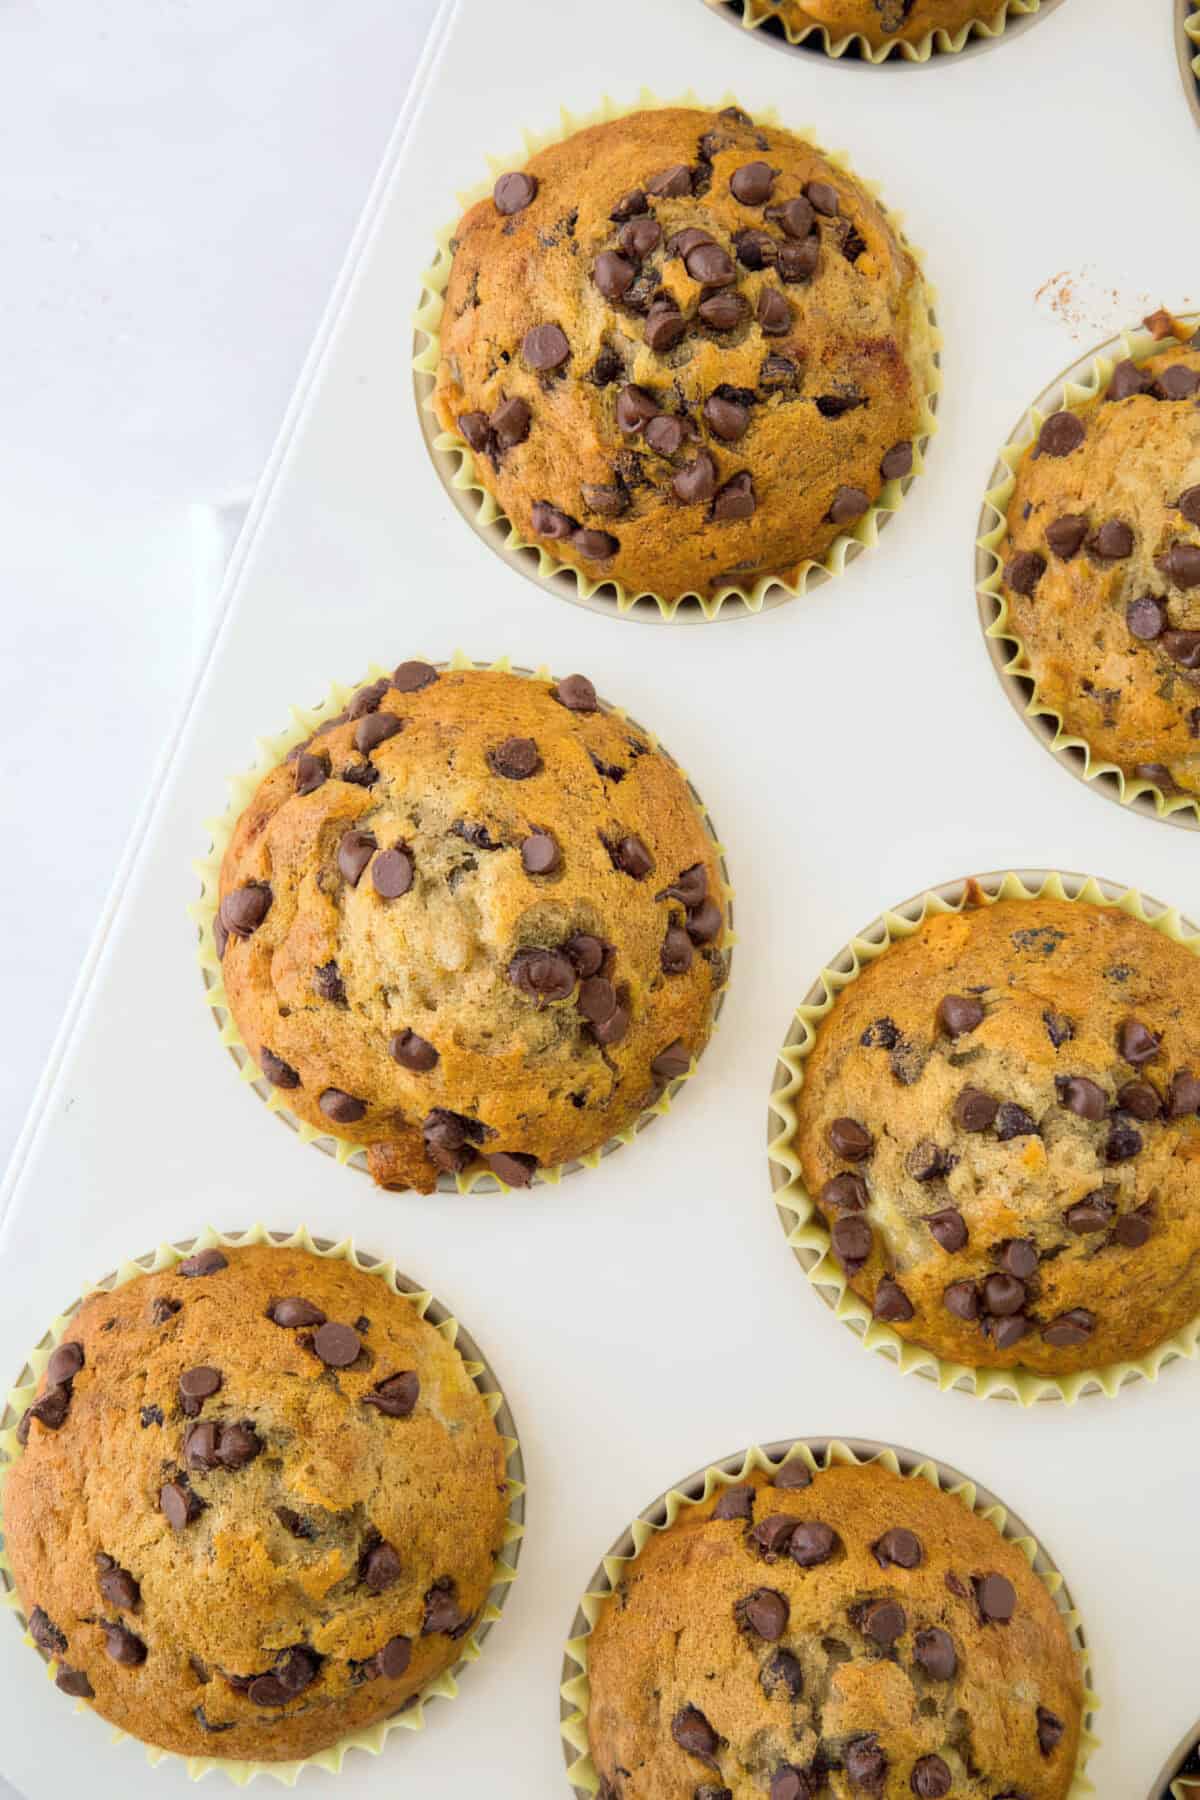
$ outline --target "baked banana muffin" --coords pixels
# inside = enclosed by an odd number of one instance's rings
[[[1081,1736],[1084,1698],[1080,1666],[1052,1597],[1023,1554],[990,1523],[922,1478],[904,1479],[879,1464],[830,1466],[811,1476],[805,1463],[789,1458],[772,1479],[758,1471],[681,1515],[628,1565],[588,1640],[588,1740],[603,1800],[843,1800],[954,1796],[959,1800],[1064,1800],[1072,1786]]]
[[[51,1357],[40,1392],[17,1431],[25,1444],[3,1494],[6,1547],[34,1644],[57,1664],[57,1684],[127,1733],[182,1755],[275,1761],[305,1757],[405,1707],[430,1680],[457,1662],[491,1586],[507,1508],[504,1445],[458,1352],[381,1278],[346,1262],[269,1246],[201,1250],[166,1269],[86,1298]]]
[[[746,588],[765,575],[790,580],[865,515],[887,484],[910,473],[932,362],[927,304],[918,267],[879,202],[810,144],[777,126],[758,127],[736,107],[714,112],[673,107],[640,112],[584,129],[498,178],[493,195],[472,207],[457,227],[441,332],[435,403],[440,421],[471,448],[480,480],[525,538],[589,575],[670,600]]]
[[[902,1337],[966,1367],[1025,1367],[1051,1377],[1140,1357],[1200,1314],[1200,956],[1118,908],[1051,898],[987,902],[973,885],[963,911],[929,916],[913,935],[897,940],[840,993],[804,1062],[793,1143],[807,1189],[832,1232],[832,1248],[852,1288]]]
[[[793,38],[815,27],[822,28],[835,45],[856,35],[876,50],[895,44],[921,45],[939,29],[953,35],[981,21],[993,27],[1006,11],[1006,0],[747,0],[747,10],[755,22],[776,17]]]
[[[725,905],[716,849],[679,770],[642,731],[600,704],[586,676],[552,680],[410,662],[365,688],[265,777],[235,826],[222,865],[214,932],[229,1008],[250,1054],[293,1112],[316,1128],[364,1147],[372,1174],[384,1187],[432,1190],[440,1175],[487,1167],[510,1186],[527,1186],[536,1171],[586,1155],[632,1125],[704,1048],[724,970]]]
[[[1200,794],[1200,334],[1188,345],[1163,346],[1140,363],[1120,362],[1102,395],[1050,415],[1017,470],[1004,539],[996,550],[1013,634],[1024,648],[1027,668],[1046,707],[1061,715],[1064,731],[1086,741],[1094,758],[1118,766],[1128,778],[1151,782],[1165,794]]]

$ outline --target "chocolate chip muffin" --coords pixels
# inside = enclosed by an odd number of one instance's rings
[[[988,1521],[923,1478],[904,1478],[880,1464],[830,1466],[812,1474],[805,1462],[790,1457],[772,1477],[758,1470],[681,1514],[628,1564],[588,1640],[588,1742],[605,1800],[816,1800],[818,1796],[911,1800],[911,1795],[982,1800],[1065,1800],[1072,1785],[1082,1733],[1084,1694],[1080,1665],[1052,1596],[1021,1552]]]
[[[86,1298],[51,1355],[40,1392],[17,1431],[25,1445],[3,1495],[6,1546],[32,1638],[57,1667],[57,1685],[133,1736],[184,1755],[271,1761],[305,1757],[406,1707],[432,1679],[459,1661],[491,1587],[507,1507],[504,1446],[458,1351],[378,1274],[301,1250],[263,1245],[197,1251],[171,1267]]]
[[[1036,683],[1039,702],[1061,716],[1064,732],[1084,740],[1096,760],[1117,766],[1128,780],[1153,783],[1165,796],[1200,796],[1200,338],[1164,345],[1140,362],[1119,361],[1103,391],[1084,403],[1051,413],[1017,469],[1004,537],[996,550],[1009,623],[1024,652],[1020,666]]]
[[[664,106],[593,125],[536,154],[524,169],[507,172],[458,225],[442,323],[435,403],[442,424],[469,445],[480,481],[524,537],[588,576],[667,601],[747,590],[766,577],[792,583],[911,469],[933,376],[928,308],[918,267],[880,203],[811,144],[774,125],[758,127],[736,107],[714,112]]]
[[[980,22],[996,29],[1008,12],[1008,0],[747,0],[747,9],[753,20],[778,19],[793,40],[816,28],[822,29],[835,46],[854,36],[865,41],[875,51],[895,45],[924,45],[935,32],[945,32],[955,39]]]
[[[1052,1377],[1140,1358],[1197,1317],[1200,1307],[1200,956],[1144,922],[1115,907],[1048,897],[988,902],[973,883],[962,911],[928,916],[913,935],[897,940],[841,992],[805,1058],[792,1147],[850,1286],[901,1338],[967,1367],[1027,1368]]]
[[[250,1054],[299,1119],[365,1149],[371,1173],[384,1187],[432,1190],[440,1176],[488,1169],[509,1186],[527,1186],[536,1172],[587,1155],[632,1126],[703,1050],[724,971],[725,904],[717,850],[679,769],[641,729],[600,704],[588,678],[547,679],[410,662],[365,687],[266,775],[236,824],[222,862],[214,934],[228,1006]]]

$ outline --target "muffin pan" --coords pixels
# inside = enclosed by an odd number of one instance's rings
[[[804,1289],[776,1225],[762,1151],[766,1092],[786,1022],[823,958],[886,899],[963,870],[1052,865],[1113,872],[1197,916],[1200,896],[1184,836],[1092,798],[1059,774],[1017,721],[985,664],[966,570],[984,484],[1007,425],[1052,371],[1110,328],[1086,326],[1078,344],[1031,297],[1053,273],[1092,255],[1170,304],[1197,293],[1190,234],[1162,230],[1160,196],[1112,221],[1133,135],[1144,167],[1182,172],[1195,166],[1197,128],[1175,89],[1165,4],[1158,57],[1129,50],[1129,0],[1068,0],[990,54],[967,52],[937,79],[838,74],[823,58],[771,55],[688,0],[508,0],[502,5],[447,3],[235,556],[206,663],[148,804],[0,1202],[6,1367],[14,1372],[78,1280],[140,1247],[257,1217],[363,1243],[443,1288],[497,1361],[523,1432],[531,1534],[504,1618],[453,1708],[430,1707],[425,1732],[396,1734],[380,1759],[347,1758],[337,1800],[368,1800],[391,1782],[407,1792],[528,1800],[568,1793],[553,1711],[560,1642],[599,1551],[666,1477],[783,1425],[920,1446],[967,1469],[1029,1520],[1067,1560],[1104,1706],[1089,1775],[1100,1796],[1143,1796],[1169,1745],[1197,1713],[1191,1616],[1177,1589],[1194,1562],[1196,1368],[1182,1363],[1105,1405],[984,1406],[882,1366]],[[193,860],[254,735],[392,645],[580,670],[663,736],[719,823],[738,888],[736,973],[698,1085],[635,1143],[557,1193],[380,1194],[321,1154],[303,1154],[230,1075],[196,978]],[[463,522],[431,464],[413,398],[411,309],[429,247],[489,148],[518,142],[521,123],[635,98],[640,84],[738,99],[841,146],[902,205],[938,288],[947,383],[928,467],[874,553],[806,596],[727,633],[630,631],[525,579]],[[195,1793],[181,1767],[112,1751],[100,1721],[65,1715],[14,1624],[0,1634],[0,1769],[29,1800],[90,1791],[119,1779],[129,1800],[180,1800]],[[1004,117],[1015,77],[1036,128],[1039,177],[1006,202]]]

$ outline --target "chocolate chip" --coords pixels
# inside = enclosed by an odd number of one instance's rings
[[[68,1648],[68,1638],[50,1618],[43,1608],[36,1606],[31,1610],[28,1619],[28,1630],[36,1646],[48,1656],[61,1657]]]
[[[1105,1161],[1111,1165],[1130,1160],[1139,1155],[1143,1147],[1143,1141],[1140,1133],[1118,1117],[1113,1123],[1104,1147]]]
[[[535,1156],[518,1152],[498,1151],[488,1155],[486,1161],[491,1171],[510,1188],[526,1188],[530,1186],[539,1166]]]
[[[947,1207],[925,1218],[934,1239],[945,1252],[955,1253],[962,1249],[968,1241],[968,1230],[962,1215],[956,1208]]]
[[[701,228],[689,227],[672,234],[666,245],[666,255],[670,258],[684,259],[694,249],[702,245],[715,243],[711,233]]]
[[[1163,1103],[1156,1089],[1149,1082],[1136,1080],[1124,1084],[1117,1092],[1117,1105],[1123,1111],[1144,1122],[1148,1122],[1158,1118],[1163,1110]]]
[[[146,1429],[153,1425],[161,1426],[164,1422],[164,1416],[160,1407],[151,1405],[141,1407],[139,1411],[140,1422],[142,1429]]]
[[[319,1358],[327,1367],[345,1368],[354,1363],[362,1349],[362,1342],[358,1332],[352,1327],[339,1323],[327,1321],[314,1332],[312,1347]]]
[[[99,1572],[97,1580],[99,1592],[107,1603],[118,1610],[134,1611],[140,1602],[140,1585],[129,1571],[113,1563]]]
[[[542,760],[535,741],[530,738],[510,737],[487,753],[488,764],[494,774],[507,780],[525,780],[537,774],[542,768]]]
[[[383,899],[395,899],[403,896],[411,889],[414,877],[414,864],[412,856],[407,848],[397,847],[381,852],[372,863],[372,881],[376,891]]]
[[[721,1520],[749,1520],[753,1517],[754,1489],[750,1484],[739,1484],[725,1489],[719,1497],[714,1507],[711,1518]]]
[[[1190,589],[1200,585],[1200,546],[1176,541],[1161,558],[1157,559],[1156,565],[1172,583],[1183,589]],[[1194,636],[1194,632],[1180,635]]]
[[[1169,366],[1161,372],[1155,383],[1155,390],[1161,398],[1168,400],[1185,400],[1190,398],[1200,390],[1200,374],[1184,363]]]
[[[988,1313],[995,1317],[1005,1317],[1017,1314],[1024,1306],[1026,1295],[1024,1280],[1011,1273],[992,1273],[983,1282],[983,1302]],[[1034,1267],[1036,1267],[1036,1252],[1034,1252]],[[1017,1258],[1018,1262],[1023,1262],[1024,1258]]]
[[[193,1416],[198,1413],[204,1400],[217,1393],[222,1385],[222,1376],[219,1370],[206,1364],[183,1371],[179,1377],[178,1388],[185,1412]]]
[[[971,1578],[981,1623],[1008,1623],[1016,1611],[1016,1594],[1012,1583],[1003,1575],[991,1573],[984,1576]]]
[[[678,1711],[672,1719],[671,1728],[672,1736],[677,1745],[687,1753],[708,1760],[713,1757],[720,1744],[720,1738],[705,1716],[698,1708],[689,1704]]]
[[[647,212],[647,202],[645,190],[635,189],[624,195],[616,204],[608,216],[616,223]]]
[[[770,1642],[776,1642],[782,1635],[788,1624],[789,1606],[785,1597],[776,1590],[761,1587],[754,1590],[735,1604],[735,1615],[739,1626]]]
[[[977,1292],[973,1283],[964,1280],[950,1284],[943,1292],[943,1304],[952,1315],[966,1322],[973,1322],[979,1317],[979,1301]]]
[[[372,1546],[363,1556],[360,1566],[361,1579],[370,1592],[380,1595],[396,1583],[402,1572],[401,1558],[390,1544],[384,1542]]]
[[[222,924],[228,933],[242,939],[248,938],[262,923],[270,909],[273,897],[270,886],[262,882],[253,882],[227,892],[220,904],[219,915]]]
[[[1200,1111],[1200,1079],[1189,1071],[1181,1071],[1172,1078],[1167,1098],[1167,1117],[1172,1120],[1182,1118]]]
[[[635,280],[635,265],[618,252],[607,250],[600,253],[593,267],[593,278],[598,289],[605,298],[615,301],[622,297]]]
[[[753,161],[741,166],[733,172],[729,182],[730,192],[739,203],[752,207],[763,206],[769,198],[778,171],[763,161]]]
[[[268,1318],[280,1328],[295,1329],[317,1326],[325,1324],[326,1314],[318,1307],[303,1297],[289,1296],[272,1302],[268,1310]]]
[[[262,1439],[258,1435],[250,1421],[240,1421],[222,1426],[217,1449],[217,1456],[221,1467],[231,1471],[239,1470],[257,1457],[264,1447]]]
[[[1117,401],[1145,393],[1151,385],[1153,379],[1149,374],[1145,373],[1131,360],[1126,359],[1116,363],[1107,393],[1107,399]]]
[[[627,1033],[630,1021],[629,1009],[622,1003],[604,1020],[590,1021],[588,1028],[595,1041],[606,1046],[614,1045],[622,1041]]]
[[[439,1060],[439,1054],[433,1045],[410,1029],[405,1029],[391,1036],[388,1046],[390,1057],[402,1067],[414,1073],[426,1073],[436,1066]]]
[[[360,719],[355,729],[354,740],[357,749],[364,755],[368,755],[380,745],[403,730],[405,721],[395,715],[382,712],[373,712]]]
[[[1003,1102],[999,1109],[996,1121],[997,1138],[1001,1141],[1006,1142],[1024,1136],[1036,1135],[1038,1131],[1036,1122],[1027,1110],[1014,1102]]]
[[[87,1676],[83,1671],[60,1667],[56,1674],[55,1683],[58,1689],[73,1698],[94,1699],[94,1691]]]
[[[146,1660],[147,1648],[143,1640],[122,1625],[101,1621],[101,1629],[104,1634],[106,1654],[117,1664],[130,1667],[138,1666]]]
[[[1063,1216],[1067,1228],[1077,1235],[1085,1235],[1105,1228],[1113,1216],[1115,1209],[1113,1202],[1107,1198],[1102,1190],[1096,1190],[1066,1209]]]
[[[209,1420],[192,1425],[184,1435],[183,1444],[184,1460],[190,1470],[210,1471],[217,1467],[219,1460],[218,1451],[220,1428],[216,1422]]]
[[[1048,526],[1046,532],[1046,541],[1053,554],[1062,560],[1067,561],[1074,557],[1081,547],[1088,531],[1087,516],[1066,514],[1059,517]]]
[[[957,1656],[953,1641],[946,1631],[936,1626],[919,1630],[914,1637],[914,1659],[931,1679],[945,1681],[953,1678],[957,1669]]]
[[[538,192],[538,180],[524,171],[504,173],[498,178],[493,188],[493,200],[498,211],[505,216],[514,215],[529,206]]]
[[[481,411],[476,410],[458,414],[456,422],[460,433],[470,449],[477,455],[490,453],[494,447],[492,433],[488,416]]]
[[[797,1527],[797,1520],[790,1515],[771,1515],[754,1526],[749,1536],[762,1555],[768,1558],[777,1556],[786,1550]]]
[[[512,396],[502,401],[491,416],[490,426],[500,450],[516,448],[528,435],[532,415],[528,403],[520,397]],[[420,668],[420,664],[407,666]]]
[[[1087,1341],[1095,1325],[1095,1316],[1084,1308],[1075,1308],[1057,1316],[1043,1328],[1042,1335],[1045,1342],[1056,1348],[1075,1347]]]
[[[263,1707],[284,1706],[292,1696],[289,1691],[277,1677],[272,1675],[261,1675],[253,1679],[246,1690],[247,1696],[253,1704]]]
[[[1200,668],[1200,630],[1171,630],[1164,631],[1161,641],[1166,654],[1181,666],[1190,670]]]
[[[907,1322],[914,1317],[914,1308],[898,1283],[891,1277],[883,1276],[877,1285],[872,1309],[874,1318],[885,1323]]]
[[[950,1164],[946,1153],[930,1139],[921,1139],[908,1153],[905,1160],[906,1171],[918,1182],[925,1183],[944,1176],[948,1172]]]
[[[879,471],[884,480],[893,480],[902,479],[911,473],[913,465],[913,447],[910,441],[905,440],[898,443],[886,452],[880,463]]]
[[[777,259],[777,244],[765,231],[750,229],[735,233],[734,246],[737,259],[744,267],[757,271],[775,264]]]
[[[959,1093],[953,1106],[953,1119],[961,1129],[973,1133],[978,1133],[988,1129],[995,1120],[1000,1103],[991,1095],[976,1087],[968,1086]]]
[[[177,1480],[164,1485],[159,1492],[159,1508],[174,1531],[181,1532],[199,1517],[203,1509],[202,1502]]]
[[[737,442],[746,433],[750,418],[749,409],[744,405],[723,397],[714,391],[705,401],[702,409],[704,418],[713,434],[725,442]]]
[[[976,997],[946,994],[937,1007],[937,1021],[940,1029],[952,1039],[972,1032],[984,1021],[985,1011],[983,1004]]]
[[[870,503],[868,495],[860,488],[848,486],[840,486],[836,492],[827,516],[830,521],[839,524],[848,523],[860,517],[868,510]]]
[[[611,851],[614,866],[621,872],[636,880],[642,880],[652,872],[654,865],[652,856],[642,840],[633,834],[628,834],[619,839]]]
[[[328,778],[330,767],[327,757],[302,752],[295,762],[295,792],[299,795],[306,795],[317,790]]]
[[[791,328],[792,320],[791,307],[785,296],[774,288],[764,287],[759,296],[756,312],[756,318],[760,328],[767,335],[786,335]],[[840,489],[838,495],[862,491],[852,489]]]
[[[874,1137],[859,1121],[848,1117],[838,1117],[831,1122],[827,1131],[828,1140],[836,1155],[847,1161],[858,1162],[869,1157],[874,1146]]]
[[[713,504],[712,516],[715,521],[730,522],[751,517],[756,509],[756,496],[751,475],[746,470],[730,478],[716,493]]]
[[[408,1418],[412,1413],[420,1394],[420,1382],[416,1371],[401,1371],[375,1384],[373,1390],[363,1397],[363,1404],[375,1408],[383,1415],[390,1418]]]
[[[574,991],[576,983],[576,971],[570,960],[561,951],[533,948],[528,948],[517,952],[508,967],[509,979],[523,992],[541,1000],[557,1001],[565,999]]]
[[[853,1740],[845,1747],[843,1759],[845,1770],[852,1783],[871,1792],[881,1792],[887,1773],[888,1763],[875,1735],[871,1734]]]
[[[561,860],[558,844],[550,833],[538,831],[533,833],[521,843],[521,858],[524,871],[531,875],[542,875],[550,873],[558,868]]]
[[[823,1209],[857,1213],[867,1209],[869,1202],[869,1193],[865,1181],[861,1175],[847,1171],[833,1177],[824,1184],[818,1197]]]
[[[1037,441],[1036,454],[1062,458],[1077,449],[1084,442],[1085,428],[1080,419],[1070,412],[1060,410],[1050,415],[1044,422]]]
[[[815,1790],[809,1777],[805,1772],[793,1765],[780,1765],[772,1774],[768,1800],[812,1800]],[[731,1791],[726,1789],[724,1793],[732,1797]]]
[[[922,1756],[914,1763],[910,1778],[911,1791],[922,1800],[942,1800],[950,1794],[953,1780],[950,1768],[940,1756],[931,1753]]]
[[[173,1272],[186,1278],[197,1278],[216,1273],[228,1266],[227,1259],[221,1251],[215,1248],[210,1248],[195,1253],[179,1262]]]
[[[1165,603],[1153,595],[1144,595],[1130,602],[1126,609],[1126,622],[1130,634],[1139,641],[1150,642],[1159,638],[1167,627],[1168,615]]]
[[[619,242],[624,253],[635,262],[640,262],[658,246],[662,238],[662,230],[657,220],[648,216],[632,219],[619,233]]]
[[[663,412],[647,423],[644,434],[645,441],[648,447],[664,457],[670,457],[677,453],[683,443],[684,429],[680,419]]]
[[[851,1213],[838,1217],[831,1229],[831,1241],[836,1256],[848,1273],[853,1273],[863,1265],[870,1256],[873,1240],[872,1228],[860,1214]]]
[[[1178,509],[1189,522],[1196,525],[1200,525],[1200,485],[1194,485],[1181,493],[1178,500]]]
[[[897,1602],[881,1599],[865,1604],[857,1621],[864,1635],[886,1647],[890,1647],[907,1630],[907,1619],[903,1608]]]
[[[1038,1746],[1043,1756],[1049,1757],[1064,1737],[1066,1727],[1061,1719],[1044,1707],[1039,1705],[1036,1712]]]
[[[815,233],[802,242],[785,242],[777,248],[777,266],[780,277],[786,282],[800,283],[809,281],[817,271],[820,257],[820,239]]]
[[[790,1699],[797,1699],[802,1695],[804,1686],[802,1665],[794,1654],[787,1650],[780,1650],[766,1662],[760,1674],[760,1683],[765,1694],[769,1697],[781,1689]]]
[[[574,673],[558,683],[552,690],[553,695],[567,710],[587,714],[594,713],[599,706],[594,686],[586,676]]]
[[[656,1081],[668,1083],[681,1078],[687,1074],[691,1066],[691,1057],[680,1039],[676,1039],[656,1055],[651,1064],[651,1072]]]
[[[58,1345],[51,1354],[46,1367],[46,1376],[49,1383],[55,1385],[70,1383],[84,1366],[85,1358],[83,1346],[78,1341],[70,1340]]]
[[[724,288],[702,298],[698,308],[698,315],[701,321],[711,329],[725,331],[736,328],[747,314],[748,304],[744,297],[733,288]]]
[[[791,1491],[808,1489],[812,1484],[812,1473],[807,1464],[799,1457],[788,1457],[772,1471],[771,1480],[772,1486],[780,1490]]]
[[[684,465],[675,472],[672,484],[676,496],[685,503],[706,502],[712,498],[717,489],[717,467],[712,457],[707,451],[701,450],[694,460]]]
[[[356,886],[377,848],[376,840],[370,832],[352,828],[344,833],[339,842],[337,857],[339,871],[352,888]]]
[[[823,1521],[803,1520],[798,1523],[792,1521],[794,1527],[787,1542],[788,1555],[802,1568],[816,1567],[830,1561],[841,1543],[835,1531]]]
[[[1124,560],[1132,554],[1134,546],[1134,534],[1129,525],[1119,519],[1111,519],[1102,523],[1087,540],[1087,548],[1093,557],[1102,560]]]
[[[387,1641],[373,1659],[380,1676],[387,1679],[398,1679],[407,1671],[411,1657],[412,1642],[408,1637],[398,1634]]]
[[[336,960],[314,968],[312,979],[312,988],[318,998],[339,1004],[345,1004],[345,990]]]
[[[70,1386],[63,1384],[49,1385],[42,1395],[27,1409],[18,1431],[20,1442],[27,1442],[29,1421],[36,1420],[48,1430],[59,1430],[65,1422],[69,1412],[71,1397]],[[21,1425],[26,1435],[20,1437]]]
[[[814,181],[805,185],[804,194],[816,212],[829,217],[837,216],[839,209],[839,197],[836,189],[830,184]]]
[[[735,264],[728,254],[720,245],[710,242],[696,244],[684,254],[684,264],[690,278],[706,287],[724,287],[733,284],[737,280]]]
[[[1148,1240],[1151,1234],[1151,1224],[1142,1210],[1124,1215],[1117,1219],[1112,1232],[1112,1240],[1121,1247],[1134,1249],[1142,1247]]]
[[[692,181],[690,168],[681,164],[672,166],[659,172],[646,182],[646,191],[656,197],[669,198],[681,197],[692,192]]]
[[[346,1125],[354,1123],[362,1119],[367,1110],[365,1102],[339,1089],[331,1087],[324,1090],[317,1099],[322,1112],[335,1123]]]
[[[1102,1088],[1089,1077],[1058,1077],[1055,1084],[1060,1104],[1077,1115],[1089,1121],[1098,1121],[1106,1116],[1108,1105],[1107,1098]]]
[[[1013,1238],[1003,1242],[999,1249],[999,1261],[1005,1272],[1021,1281],[1028,1280],[1036,1272],[1039,1262],[1039,1253],[1035,1241],[1028,1238]],[[1013,1307],[989,1307],[994,1312],[1014,1311]]]
[[[570,346],[567,338],[560,326],[555,323],[544,323],[531,328],[525,335],[522,344],[522,354],[529,367],[538,371],[547,371],[560,367],[568,361],[570,354]]]
[[[1045,560],[1039,553],[1026,551],[1018,554],[1005,566],[1004,577],[1007,585],[1016,592],[1028,597],[1033,594],[1046,568]]]
[[[923,1559],[923,1550],[920,1540],[912,1531],[902,1527],[892,1527],[870,1548],[881,1567],[893,1566],[908,1570],[918,1567]]]
[[[581,933],[575,935],[564,944],[563,949],[576,972],[582,978],[598,973],[603,964],[607,950],[601,940],[591,935]]]
[[[1122,1058],[1134,1067],[1139,1067],[1155,1059],[1159,1052],[1161,1037],[1136,1018],[1128,1018],[1119,1024],[1117,1036],[1117,1047]]]

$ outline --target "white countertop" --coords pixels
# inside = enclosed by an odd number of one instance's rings
[[[16,0],[0,9],[0,107],[5,168],[0,224],[0,765],[5,770],[0,823],[14,876],[0,884],[0,993],[19,1026],[0,1061],[0,1167],[11,1149],[193,665],[205,623],[194,558],[195,507],[249,494],[267,455],[425,39],[435,0],[159,0]]]

